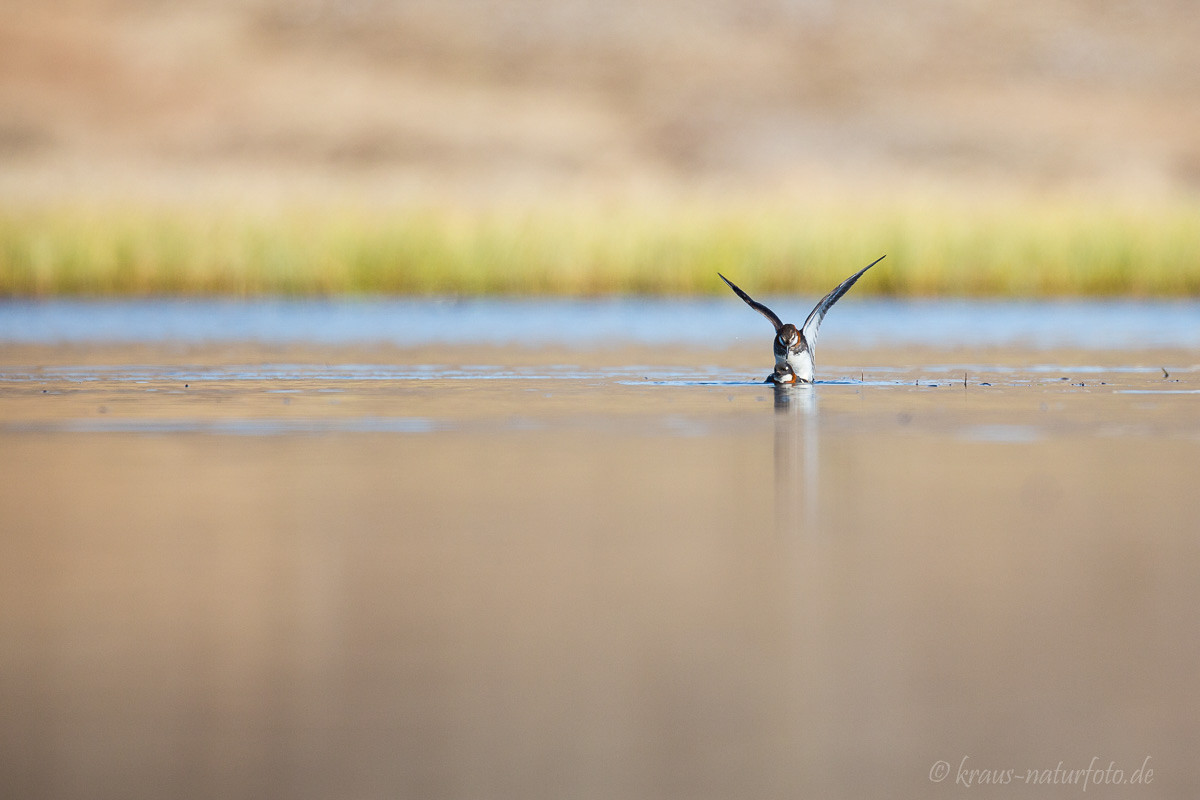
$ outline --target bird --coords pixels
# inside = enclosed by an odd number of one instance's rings
[[[817,334],[822,321],[828,311],[858,280],[866,272],[887,256],[882,256],[842,282],[818,302],[800,328],[790,323],[784,324],[773,311],[763,304],[756,301],[722,274],[718,272],[719,277],[744,301],[773,324],[776,334],[773,345],[775,360],[775,370],[766,380],[776,384],[813,383],[814,372],[814,347]]]

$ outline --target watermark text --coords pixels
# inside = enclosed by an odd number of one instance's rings
[[[929,780],[934,783],[942,783],[952,778],[954,785],[965,788],[987,785],[1008,785],[1012,784],[1058,786],[1075,786],[1085,792],[1089,786],[1112,785],[1145,785],[1154,782],[1154,770],[1151,756],[1146,756],[1136,768],[1128,769],[1111,760],[1106,763],[1100,756],[1093,756],[1087,767],[1071,767],[1060,761],[1053,767],[1032,768],[998,767],[985,765],[974,760],[968,755],[963,755],[956,766],[945,760],[935,761],[929,772]]]

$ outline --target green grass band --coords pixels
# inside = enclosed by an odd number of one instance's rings
[[[830,207],[595,209],[470,212],[435,208],[380,211],[295,209],[272,214],[211,211],[75,208],[0,211],[0,297],[194,295],[228,296],[370,294],[437,295],[510,295],[701,294],[725,291],[715,273],[722,271],[759,295],[782,293],[819,294],[884,252],[889,259],[856,288],[855,293],[906,296],[1200,296],[1200,206],[1186,203],[1139,209],[1050,204],[977,208],[938,204],[872,208]]]

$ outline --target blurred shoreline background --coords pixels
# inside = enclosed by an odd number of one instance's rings
[[[692,294],[721,291],[715,271],[731,270],[764,292],[815,292],[886,251],[890,260],[865,293],[926,296],[1200,296],[1200,17],[1186,0],[1121,3],[1074,0],[998,5],[971,2],[775,0],[550,1],[208,0],[185,4],[148,0],[0,1],[0,296],[104,295],[553,294]]]

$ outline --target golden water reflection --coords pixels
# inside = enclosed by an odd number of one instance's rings
[[[1200,425],[1191,370],[1161,395],[1161,374],[1089,374],[1087,387],[1028,374],[999,385],[828,384],[776,393],[770,386],[715,384],[643,385],[564,378],[478,382],[313,380],[220,380],[176,389],[176,378],[0,384],[0,704],[0,774],[13,797],[466,797],[929,796],[933,765],[969,757],[980,767],[1085,767],[1094,756],[1132,770],[1149,756],[1158,773],[1146,796],[1186,799],[1200,788],[1190,766],[1200,734],[1197,538]],[[427,420],[354,433],[344,420]],[[1045,787],[1007,787],[1003,796],[1044,796]]]

